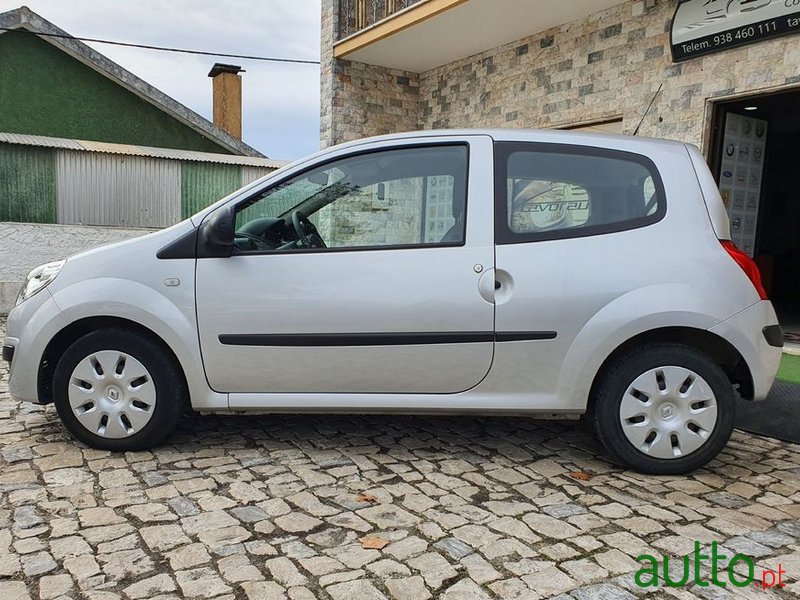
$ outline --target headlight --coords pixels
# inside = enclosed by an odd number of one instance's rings
[[[18,305],[31,297],[48,285],[58,274],[62,269],[66,261],[61,260],[42,265],[35,268],[28,275],[25,283],[20,291],[15,304]]]

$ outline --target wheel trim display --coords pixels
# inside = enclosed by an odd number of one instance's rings
[[[665,366],[651,369],[637,377],[628,388],[620,404],[620,416],[623,432],[630,443],[639,451],[653,458],[662,459],[677,459],[688,455],[700,449],[709,439],[717,424],[718,414],[718,405],[711,387],[702,377],[690,369],[676,366]]]
[[[85,429],[98,436],[111,439],[125,438],[140,432],[148,423],[153,416],[157,398],[155,385],[149,372],[137,358],[123,352],[112,350],[103,350],[89,355],[80,361],[73,370],[68,385],[68,396],[70,407],[77,420]]]

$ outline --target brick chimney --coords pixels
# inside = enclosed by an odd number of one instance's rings
[[[241,140],[242,134],[242,86],[240,72],[245,72],[240,66],[216,63],[207,75],[213,79],[213,121],[215,125],[228,133],[235,138]]]

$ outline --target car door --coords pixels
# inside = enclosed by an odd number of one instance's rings
[[[493,358],[494,307],[491,296],[483,297],[478,287],[482,275],[493,268],[492,145],[489,137],[414,139],[399,144],[386,142],[328,155],[240,203],[236,209],[236,230],[261,235],[261,239],[237,238],[238,249],[228,258],[198,258],[196,277],[197,318],[204,365],[210,386],[217,391],[235,393],[455,393],[474,387],[487,374]],[[291,240],[292,215],[298,210],[309,218],[301,228],[318,235],[328,247]]]
[[[586,323],[605,319],[601,312],[611,303],[649,282],[668,282],[667,274],[659,273],[657,255],[665,250],[655,242],[650,226],[660,221],[666,213],[663,186],[654,163],[648,158],[625,150],[625,140],[615,142],[623,150],[551,143],[499,142],[496,146],[497,195],[496,228],[497,309],[496,324],[498,342],[507,339],[509,332],[528,332],[509,343],[497,344],[493,374],[528,392],[531,406],[583,411],[587,398],[569,393],[584,365],[606,357],[592,351],[605,340],[596,337]],[[609,328],[625,327],[625,319],[614,313]]]

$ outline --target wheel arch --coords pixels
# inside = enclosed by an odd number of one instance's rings
[[[68,347],[85,335],[94,331],[107,328],[119,329],[136,332],[149,338],[158,344],[174,362],[180,373],[184,386],[188,391],[188,382],[184,368],[174,351],[164,339],[155,332],[147,327],[131,320],[115,316],[93,316],[76,320],[65,326],[54,335],[45,348],[38,367],[37,382],[38,395],[40,404],[48,404],[53,402],[52,385],[56,366]]]
[[[653,329],[637,334],[616,347],[606,358],[597,370],[593,379],[589,396],[589,406],[594,400],[598,384],[604,372],[622,355],[636,347],[647,344],[665,343],[679,344],[693,348],[710,356],[723,370],[733,385],[738,385],[739,394],[746,399],[752,399],[754,394],[753,377],[745,359],[733,345],[722,337],[706,330],[683,326],[672,326]]]

